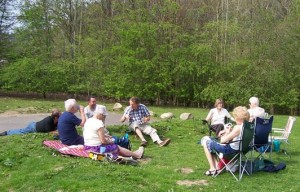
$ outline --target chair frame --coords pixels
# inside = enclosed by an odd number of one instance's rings
[[[261,118],[257,117],[254,122],[254,135],[253,139],[252,148],[253,150],[258,152],[260,154],[254,159],[258,159],[265,158],[266,156],[266,152],[270,149],[269,159],[271,160],[272,150],[272,138],[270,141],[269,137],[271,135],[272,137],[272,126],[274,118],[273,116],[270,116],[266,118]],[[258,149],[264,146],[267,146],[262,152]],[[262,135],[260,134],[266,134],[264,135],[260,136]]]
[[[282,152],[286,155],[287,155],[291,158],[290,154],[287,151],[287,145],[289,145],[290,144],[289,137],[291,133],[293,127],[296,120],[296,118],[292,116],[289,116],[287,123],[285,127],[286,128],[272,128],[272,132],[276,134],[282,134],[279,136],[270,136],[270,140],[279,140],[281,144],[282,142],[284,145],[284,149],[283,147]]]
[[[241,140],[233,141],[236,142],[240,141],[239,147],[239,151],[237,153],[229,154],[230,155],[231,155],[229,163],[228,161],[226,164],[220,156],[222,155],[217,153],[217,157],[218,156],[220,161],[225,165],[222,169],[218,171],[219,172],[213,176],[216,177],[226,168],[232,175],[236,180],[236,181],[240,181],[242,178],[244,173],[245,173],[250,176],[251,172],[249,173],[246,169],[247,162],[249,161],[249,158],[245,155],[251,150],[250,145],[250,144],[253,138],[254,132],[254,128],[253,124],[249,123],[248,121],[244,121],[241,134],[242,138]],[[230,169],[238,163],[239,165],[239,173],[238,178]],[[249,139],[248,138],[246,142],[245,140],[245,137],[244,134],[250,134]],[[245,160],[244,165],[242,162],[243,158]]]

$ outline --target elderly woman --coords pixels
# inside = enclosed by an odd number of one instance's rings
[[[233,121],[235,121],[230,114],[225,108],[223,108],[224,103],[222,99],[217,99],[214,106],[216,107],[212,109],[211,109],[208,114],[206,118],[206,121],[211,122],[210,129],[216,133],[216,135],[218,135],[220,131],[224,129],[225,120],[225,116]]]
[[[241,133],[243,125],[244,120],[249,120],[250,115],[249,114],[246,107],[238,106],[240,107],[236,107],[233,111],[233,115],[235,119],[236,123],[236,125],[232,128],[227,128],[219,132],[220,140],[220,142],[213,140],[206,136],[201,140],[201,144],[202,144],[210,167],[209,170],[204,173],[205,175],[209,176],[214,175],[218,173],[218,170],[216,166],[217,164],[217,158],[214,152],[223,153],[224,155],[233,153],[238,151],[241,137]],[[231,141],[235,141],[237,142],[227,143]]]
[[[250,115],[250,120],[248,121],[252,122],[255,118],[256,120],[256,117],[264,118],[265,114],[265,110],[263,108],[259,107],[259,99],[256,97],[251,97],[249,100],[249,107],[248,111]]]
[[[75,99],[69,99],[64,102],[66,111],[61,115],[58,121],[58,127],[57,125],[59,136],[59,138],[63,144],[68,145],[79,145],[79,144],[83,145],[84,143],[83,137],[78,134],[76,128],[76,126],[81,126],[82,128],[86,120],[84,113],[84,109],[83,106],[81,106],[77,105],[77,103]],[[82,119],[80,119],[74,115],[78,110],[79,109],[80,110],[81,118]]]
[[[104,113],[103,109],[99,108],[94,113],[93,117],[88,119],[85,124],[83,133],[84,139],[84,150],[99,153],[111,153],[115,159],[119,156],[118,155],[126,157],[132,157],[136,159],[138,159],[142,158],[144,151],[144,147],[140,147],[137,151],[133,152],[114,143],[113,137],[110,136],[106,134],[105,133],[104,125],[102,120],[104,119]]]

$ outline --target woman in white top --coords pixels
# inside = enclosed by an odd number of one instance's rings
[[[116,158],[120,155],[126,157],[130,157],[130,156],[136,159],[138,159],[142,158],[144,152],[144,148],[143,147],[139,147],[138,151],[133,152],[116,144],[114,144],[114,141],[111,136],[105,134],[104,125],[102,121],[103,117],[103,111],[97,109],[94,113],[93,117],[88,119],[85,123],[83,132],[84,142],[84,148],[86,151],[90,151],[98,153],[111,153],[115,159]]]
[[[225,120],[225,116],[233,121],[235,121],[233,117],[230,114],[225,108],[223,108],[224,103],[223,103],[222,99],[217,99],[214,106],[216,107],[212,109],[211,109],[208,114],[206,118],[206,121],[210,122],[210,129],[216,133],[216,135],[218,135],[220,131],[224,129]]]
[[[265,110],[263,108],[259,107],[259,99],[256,97],[251,97],[249,100],[249,107],[248,111],[250,115],[250,117],[249,121],[251,122],[256,119],[256,117],[264,118],[265,114]]]
[[[239,148],[240,141],[239,143],[239,141],[241,136],[241,132],[243,125],[244,120],[249,120],[250,115],[249,114],[246,107],[244,107],[238,106],[240,107],[236,107],[233,111],[233,115],[235,119],[236,123],[236,125],[232,128],[227,128],[219,132],[220,139],[220,143],[215,140],[211,140],[208,136],[204,137],[201,141],[201,145],[202,144],[210,167],[208,171],[205,172],[205,175],[209,176],[212,175],[217,174],[217,159],[215,153],[216,152],[223,153],[224,155],[229,154],[236,152]],[[232,141],[236,141],[237,139],[237,142],[232,143],[228,144],[228,142]]]

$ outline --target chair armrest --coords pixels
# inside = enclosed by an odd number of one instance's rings
[[[285,132],[283,131],[274,131],[274,133],[280,133],[281,134]]]
[[[286,129],[280,128],[272,128],[273,131],[284,131]]]
[[[205,125],[205,124],[209,124],[207,120],[202,120],[202,124]]]

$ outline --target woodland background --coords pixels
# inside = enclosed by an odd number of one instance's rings
[[[36,93],[48,98],[51,94],[93,95],[116,100],[124,100],[133,95],[141,97],[144,101],[154,105],[166,105],[200,107],[206,107],[212,104],[216,98],[223,98],[229,108],[239,105],[246,105],[250,96],[258,96],[263,107],[271,113],[280,113],[297,115],[299,111],[300,87],[300,0],[26,0],[22,1],[10,0],[0,0],[0,93],[14,92],[21,93]]]

